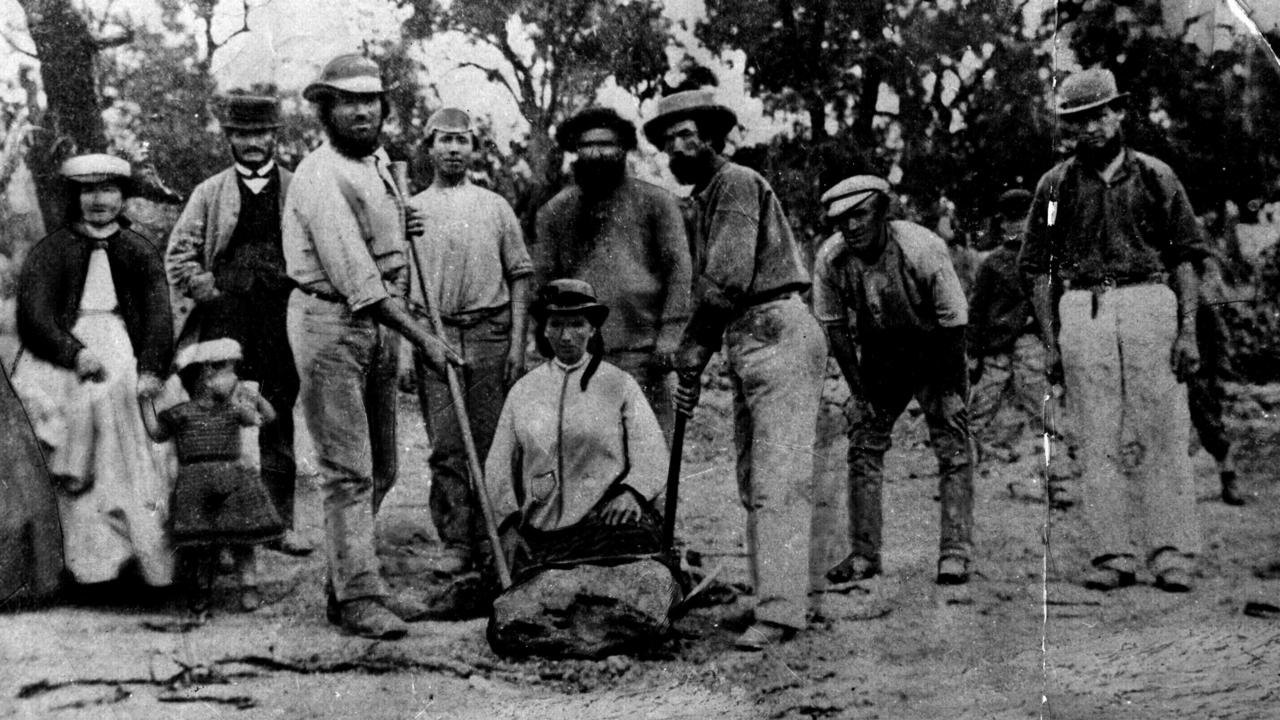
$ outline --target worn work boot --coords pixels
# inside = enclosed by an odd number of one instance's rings
[[[879,559],[872,559],[856,553],[852,553],[841,562],[827,571],[825,577],[833,584],[839,584],[859,581],[868,579],[880,574],[881,568]]]
[[[970,579],[969,563],[966,558],[955,555],[948,555],[940,558],[935,582],[939,585],[959,585],[966,584]]]
[[[1133,585],[1137,582],[1135,572],[1121,570],[1107,566],[1099,566],[1091,569],[1082,579],[1082,584],[1085,588],[1106,592]]]
[[[431,608],[424,602],[406,593],[395,593],[383,600],[383,605],[395,615],[405,622],[416,622],[429,618]]]
[[[1245,504],[1245,500],[1239,493],[1237,486],[1237,476],[1235,471],[1231,470],[1220,472],[1221,490],[1221,499],[1226,504],[1234,506],[1241,506]]]
[[[735,640],[735,647],[742,650],[753,651],[759,651],[769,646],[776,645],[791,639],[797,632],[795,628],[764,621],[758,621],[753,624]]]
[[[269,543],[265,546],[271,550],[294,557],[305,557],[311,555],[314,551],[314,546],[294,530],[289,530],[279,539]]]
[[[1156,575],[1155,586],[1159,589],[1171,593],[1183,593],[1190,592],[1192,588],[1190,574],[1184,569],[1175,567],[1164,570]]]
[[[362,637],[373,639],[393,640],[403,638],[408,632],[408,627],[404,622],[375,598],[359,598],[341,603],[337,608],[338,624],[344,632]]]

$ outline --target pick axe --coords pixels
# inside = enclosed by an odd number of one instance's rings
[[[670,452],[663,520],[663,552],[670,557],[674,557],[674,536],[683,446],[688,414],[677,409],[674,424]]]
[[[503,589],[510,587],[512,583],[510,572],[503,553],[490,499],[484,484],[482,467],[477,452],[461,385],[455,369],[452,365],[446,365],[446,378],[458,424],[460,426],[472,490],[480,506],[488,538],[492,548],[495,566]],[[408,244],[416,272],[418,286],[434,332],[443,339],[444,335],[441,316],[428,286],[427,276],[414,243],[411,238]],[[392,178],[404,199],[408,197],[408,164],[403,161],[395,161],[390,164]]]

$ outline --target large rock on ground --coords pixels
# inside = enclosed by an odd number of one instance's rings
[[[585,565],[567,569],[550,569],[506,591],[495,600],[489,627],[489,641],[496,653],[511,656],[536,655],[592,658],[636,650],[664,639],[669,628],[669,612],[680,595],[680,589],[670,570],[656,560],[644,560],[612,567]]]

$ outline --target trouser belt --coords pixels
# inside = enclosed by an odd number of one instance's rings
[[[1169,275],[1163,272],[1134,275],[1106,275],[1099,277],[1092,277],[1070,278],[1064,280],[1064,289],[1099,292],[1122,287],[1152,284],[1167,284]]]
[[[1099,310],[1099,297],[1110,290],[1124,287],[1146,285],[1168,285],[1168,273],[1157,272],[1144,275],[1114,276],[1104,276],[1100,278],[1073,278],[1064,280],[1064,290],[1071,291],[1085,291],[1091,293],[1091,318],[1096,320]]]
[[[299,285],[296,289],[305,294],[318,299],[333,303],[346,303],[346,298],[336,293],[331,293],[314,289],[309,287]]]

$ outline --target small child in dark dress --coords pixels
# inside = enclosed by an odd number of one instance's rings
[[[208,610],[222,547],[229,549],[239,587],[240,609],[251,612],[261,603],[257,592],[255,545],[278,539],[284,532],[283,524],[257,471],[241,462],[241,427],[273,423],[276,414],[269,403],[240,384],[235,365],[242,357],[240,345],[229,337],[189,345],[177,356],[176,369],[190,400],[156,413],[154,405],[147,402],[142,414],[149,433],[158,441],[174,439],[179,463],[178,475],[171,498],[169,531],[173,545],[182,551],[192,610],[200,614]]]

